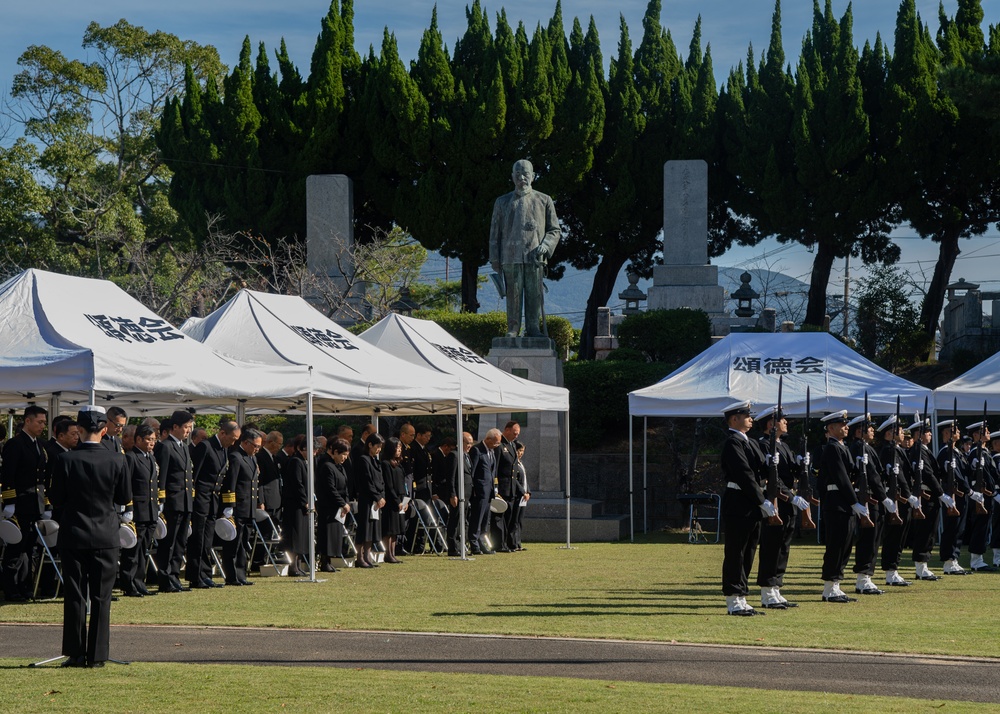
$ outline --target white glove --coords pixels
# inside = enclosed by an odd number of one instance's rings
[[[3,512],[3,519],[9,519],[13,516],[15,512],[15,508],[14,504],[9,504],[4,507]]]
[[[162,514],[164,509],[164,507],[163,503],[159,503],[158,510],[159,513]]]
[[[897,462],[897,464],[893,464],[893,474],[897,477],[900,473],[900,468],[898,464]]]
[[[922,459],[917,462],[916,463],[916,469],[917,473],[922,473],[924,465],[924,463]]]
[[[777,466],[780,460],[779,458],[779,454],[775,453],[773,456],[767,453],[766,460],[767,465],[772,465]]]
[[[868,507],[860,503],[856,503],[851,506],[854,514],[860,517],[869,517]]]
[[[865,452],[862,457],[862,462],[866,467],[869,463],[869,458],[867,452]]]
[[[953,458],[950,462],[950,467],[953,471],[957,471],[957,460]]]
[[[882,504],[889,513],[896,513],[897,507],[896,503],[890,498],[886,497],[882,502]]]
[[[808,501],[800,496],[797,495],[793,497],[791,502],[794,507],[801,511],[809,510],[809,505]]]
[[[865,459],[864,455],[861,455],[856,457],[856,462],[859,467],[863,466],[865,463]]]
[[[975,469],[979,466],[979,461],[978,457],[977,457],[972,460],[972,468]]]
[[[912,509],[916,510],[920,508],[920,501],[918,497],[914,495],[910,495],[907,500]]]
[[[955,504],[954,499],[950,496],[946,494],[942,494],[939,498],[939,501],[947,508],[954,508]]]
[[[52,509],[48,509],[43,512],[42,516],[42,520],[51,520],[52,518]]]
[[[122,523],[127,524],[133,521],[133,511],[126,511],[121,518]]]
[[[764,515],[768,517],[772,517],[776,515],[776,510],[772,502],[766,500],[759,506]]]
[[[228,507],[223,510],[223,517],[226,518],[231,518],[233,515],[233,509],[232,507]]]
[[[993,500],[999,504],[1000,504],[1000,492],[994,494],[993,499]]]
[[[982,494],[977,491],[970,491],[969,497],[975,502],[980,504],[984,504],[984,499]]]

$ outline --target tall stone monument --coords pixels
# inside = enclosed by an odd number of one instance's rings
[[[725,291],[718,283],[718,267],[708,264],[708,166],[704,160],[667,161],[664,166],[664,198],[663,265],[654,266],[653,284],[648,291],[648,309],[668,309],[687,308],[704,310],[712,321],[714,335],[724,335],[729,333],[729,321],[725,309]]]
[[[306,178],[307,236],[307,266],[310,273],[316,277],[320,288],[325,292],[331,291],[345,296],[346,301],[354,303],[354,308],[360,309],[362,302],[356,288],[351,290],[354,268],[352,249],[354,245],[353,210],[353,182],[345,175],[313,175]],[[353,310],[343,309],[332,316],[337,320],[352,321],[357,318]],[[306,297],[317,303],[319,295],[313,294]]]
[[[555,343],[543,332],[544,294],[542,282],[545,266],[557,245],[561,234],[552,198],[531,188],[534,175],[531,162],[520,160],[514,164],[511,176],[515,190],[500,197],[495,203],[489,240],[489,255],[498,288],[507,299],[508,336],[494,339],[487,359],[498,368],[523,378],[555,386],[563,386],[562,362],[556,352]],[[565,441],[560,436],[562,428],[568,428],[563,414],[556,412],[533,412],[517,416],[522,428],[520,439],[525,445],[524,462],[533,498],[560,498],[564,492],[561,456]],[[480,430],[495,425],[500,429],[513,416],[509,413],[481,417]],[[522,324],[526,335],[520,335]]]

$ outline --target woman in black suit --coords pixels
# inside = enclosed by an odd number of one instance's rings
[[[358,491],[357,540],[362,543],[355,565],[361,568],[378,567],[372,561],[371,550],[374,543],[381,540],[380,510],[386,505],[384,480],[378,458],[385,440],[378,432],[369,435],[365,442],[366,453],[362,455],[356,467],[356,483]]]
[[[308,508],[307,465],[305,459],[310,457],[307,450],[307,439],[305,435],[298,435],[291,441],[295,451],[285,462],[282,473],[283,480],[282,497],[283,512],[282,517],[282,533],[283,547],[290,557],[291,563],[288,575],[293,576],[302,576],[306,574],[300,567],[300,563],[305,561],[308,553],[311,536],[308,527]]]
[[[381,517],[382,535],[386,549],[385,562],[396,564],[402,562],[395,557],[395,553],[397,537],[405,532],[405,512],[409,505],[403,506],[403,501],[406,494],[406,480],[401,462],[402,452],[402,445],[399,439],[390,437],[381,453],[381,466],[385,489],[386,504]]]
[[[316,474],[316,492],[318,525],[317,544],[321,560],[321,572],[337,572],[330,558],[343,559],[343,540],[346,533],[344,525],[336,519],[338,514],[345,516],[351,510],[348,501],[348,476],[345,463],[350,453],[350,444],[342,439],[333,439],[328,442],[326,452],[318,458]]]

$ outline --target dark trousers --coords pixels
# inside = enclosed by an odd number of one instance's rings
[[[468,533],[471,550],[475,552],[489,548],[483,541],[483,537],[486,533],[488,527],[490,514],[488,493],[484,494],[474,490],[471,502]]]
[[[875,524],[875,528],[864,528],[858,525],[856,529],[855,560],[853,571],[856,574],[874,575],[876,560],[884,537],[887,515],[881,505],[877,507],[869,504],[869,512]]]
[[[417,506],[414,503],[408,510],[410,515],[405,536],[405,540],[409,547],[408,549],[411,554],[419,554],[423,553],[426,547],[426,536],[422,528],[420,528],[419,519],[415,514]],[[426,488],[415,489],[413,498],[423,500],[432,509],[431,503],[432,495],[430,490]]]
[[[883,571],[894,570],[898,569],[908,531],[910,527],[911,515],[909,504],[897,503],[898,513],[903,522],[899,524],[894,524],[889,521],[887,516],[882,550],[881,567]]]
[[[65,586],[62,655],[77,658],[85,655],[88,662],[102,662],[108,660],[109,644],[109,628],[112,590],[117,572],[118,548],[100,549],[76,549],[63,547],[61,556]],[[89,588],[90,618],[88,630],[87,615],[88,588]]]
[[[825,550],[822,571],[822,581],[839,581],[843,579],[845,568],[849,560],[857,526],[857,520],[852,511],[845,512],[837,510],[830,509],[822,512],[822,520],[824,524],[824,532]]]
[[[499,550],[509,550],[507,543],[508,539],[507,520],[507,512],[499,514],[489,511],[490,529],[490,538],[494,549]]]
[[[959,512],[958,516],[943,515],[942,524],[942,532],[940,544],[940,560],[944,562],[958,559],[961,553],[962,539],[965,530],[967,505],[965,498],[955,496],[955,504]]]
[[[32,595],[33,585],[33,573],[34,553],[37,542],[37,533],[35,529],[35,519],[26,519],[24,523],[19,516],[18,520],[22,536],[20,543],[5,545],[2,564],[3,572],[3,589],[6,596],[11,597],[20,596],[27,597]]]
[[[140,585],[144,585],[147,557],[155,532],[155,523],[146,523],[134,522],[138,544],[131,549],[121,549],[119,568],[119,584],[125,593],[141,590]]]
[[[979,555],[985,554],[988,541],[988,532],[994,504],[991,497],[986,497],[983,502],[988,512],[982,514],[978,513],[974,502],[970,500],[968,504],[968,532],[967,536],[969,553]]]
[[[515,496],[512,501],[508,501],[508,508],[507,513],[503,514],[506,518],[507,540],[507,547],[513,551],[521,547],[521,528],[524,509],[520,505],[522,496]]]
[[[933,498],[922,502],[922,509],[926,517],[922,520],[914,519],[911,523],[913,562],[929,562],[932,553],[941,505],[937,499]]]
[[[186,563],[185,574],[188,581],[194,583],[199,583],[206,578],[211,578],[213,561],[211,551],[213,547],[215,536],[215,523],[219,508],[218,497],[212,493],[205,494],[198,492],[195,498],[191,515],[191,534],[186,544]]]
[[[459,541],[459,531],[463,508],[461,502],[455,507],[449,507],[447,523],[447,546],[449,554],[457,554],[460,552]]]
[[[761,522],[757,516],[724,516],[723,520],[725,531],[724,558],[722,569],[722,593],[727,596],[745,596],[749,594],[748,583],[761,531]]]
[[[1000,549],[1000,509],[995,502],[992,507],[990,547],[994,549]]]
[[[782,525],[770,525],[765,521],[761,523],[761,528],[758,561],[759,559],[757,585],[761,587],[781,587],[788,562],[791,542],[795,526],[796,515],[793,507],[789,503],[779,502],[779,514],[783,522]]]
[[[248,553],[247,542],[252,531],[252,521],[248,519],[236,519],[237,530],[236,537],[231,541],[223,542],[222,551],[222,563],[225,579],[227,583],[247,581],[247,573]]]
[[[186,511],[165,511],[163,515],[167,523],[167,531],[165,537],[158,542],[156,559],[161,583],[165,580],[171,581],[175,586],[180,584],[180,574],[188,538],[188,528],[191,518],[191,513]]]

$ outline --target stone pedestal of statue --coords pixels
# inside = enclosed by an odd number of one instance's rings
[[[520,441],[525,445],[524,463],[532,498],[565,498],[564,475],[563,471],[565,442],[564,433],[566,414],[558,411],[515,413],[514,417],[521,425]],[[563,387],[563,365],[556,351],[554,341],[547,337],[494,338],[487,360],[501,370],[532,381],[559,387]],[[482,414],[480,421],[480,437],[493,426],[502,430],[505,423],[512,418],[511,413]]]

